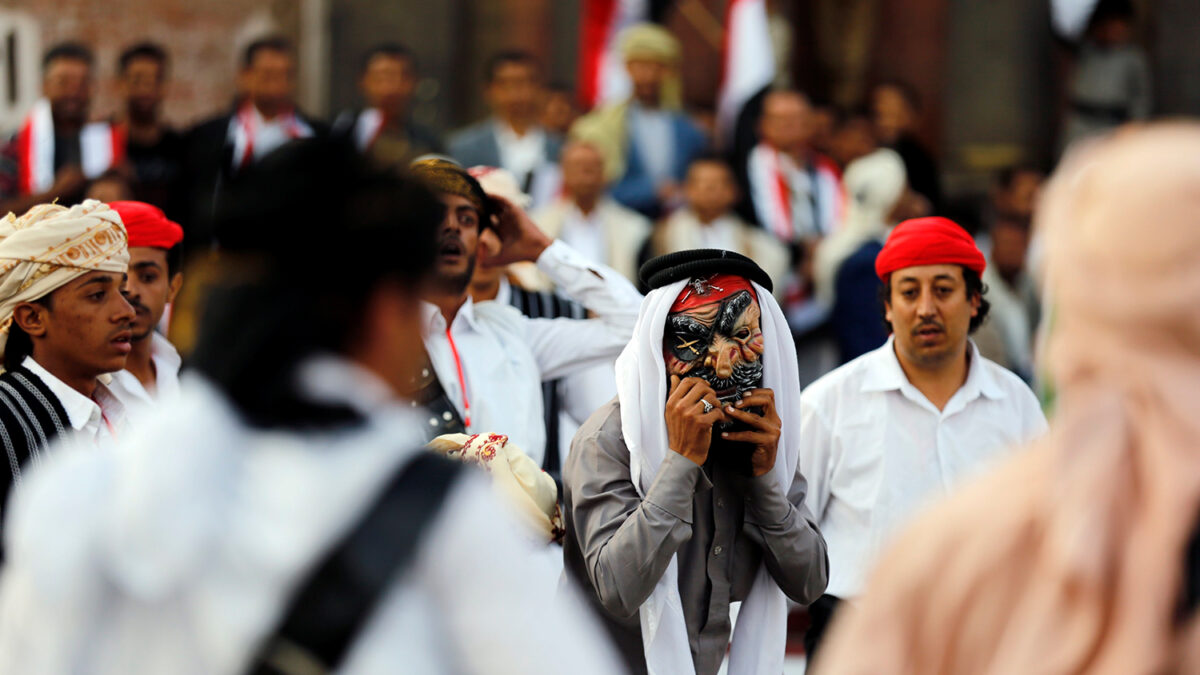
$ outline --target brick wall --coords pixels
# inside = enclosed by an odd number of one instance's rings
[[[163,110],[167,119],[181,127],[227,108],[234,92],[234,78],[241,48],[251,40],[268,32],[280,32],[297,40],[300,26],[300,1],[255,2],[244,0],[11,0],[0,0],[0,14],[10,10],[30,16],[40,29],[40,52],[59,41],[76,40],[89,45],[97,56],[92,117],[106,117],[117,108],[115,81],[116,61],[124,46],[147,39],[164,44],[172,59],[168,97]]]

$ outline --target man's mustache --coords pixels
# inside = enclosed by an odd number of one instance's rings
[[[944,326],[939,322],[933,319],[922,320],[922,322],[912,329],[911,334],[915,336],[923,329],[928,327],[932,327],[940,331],[944,332],[945,330]]]

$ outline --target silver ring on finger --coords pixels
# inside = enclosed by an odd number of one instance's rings
[[[704,414],[711,412],[714,408],[713,404],[708,401],[702,398],[700,402],[702,405]]]

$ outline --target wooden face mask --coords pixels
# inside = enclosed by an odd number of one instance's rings
[[[663,347],[667,374],[682,377],[700,377],[711,386],[723,404],[739,400],[744,392],[762,386],[764,343],[760,325],[761,311],[753,288],[747,279],[731,275],[715,275],[711,277],[694,279],[685,287],[669,311],[664,329]]]

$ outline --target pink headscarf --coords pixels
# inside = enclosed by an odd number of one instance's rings
[[[1049,293],[1055,304],[1046,358],[1060,395],[1050,433],[1033,448],[925,515],[884,557],[859,606],[841,615],[817,666],[825,673],[1126,673],[1200,672],[1200,632],[1195,610],[1181,625],[1175,621],[1187,544],[1200,516],[1200,125],[1176,123],[1126,129],[1069,157],[1051,181],[1037,216],[1046,237]]]

